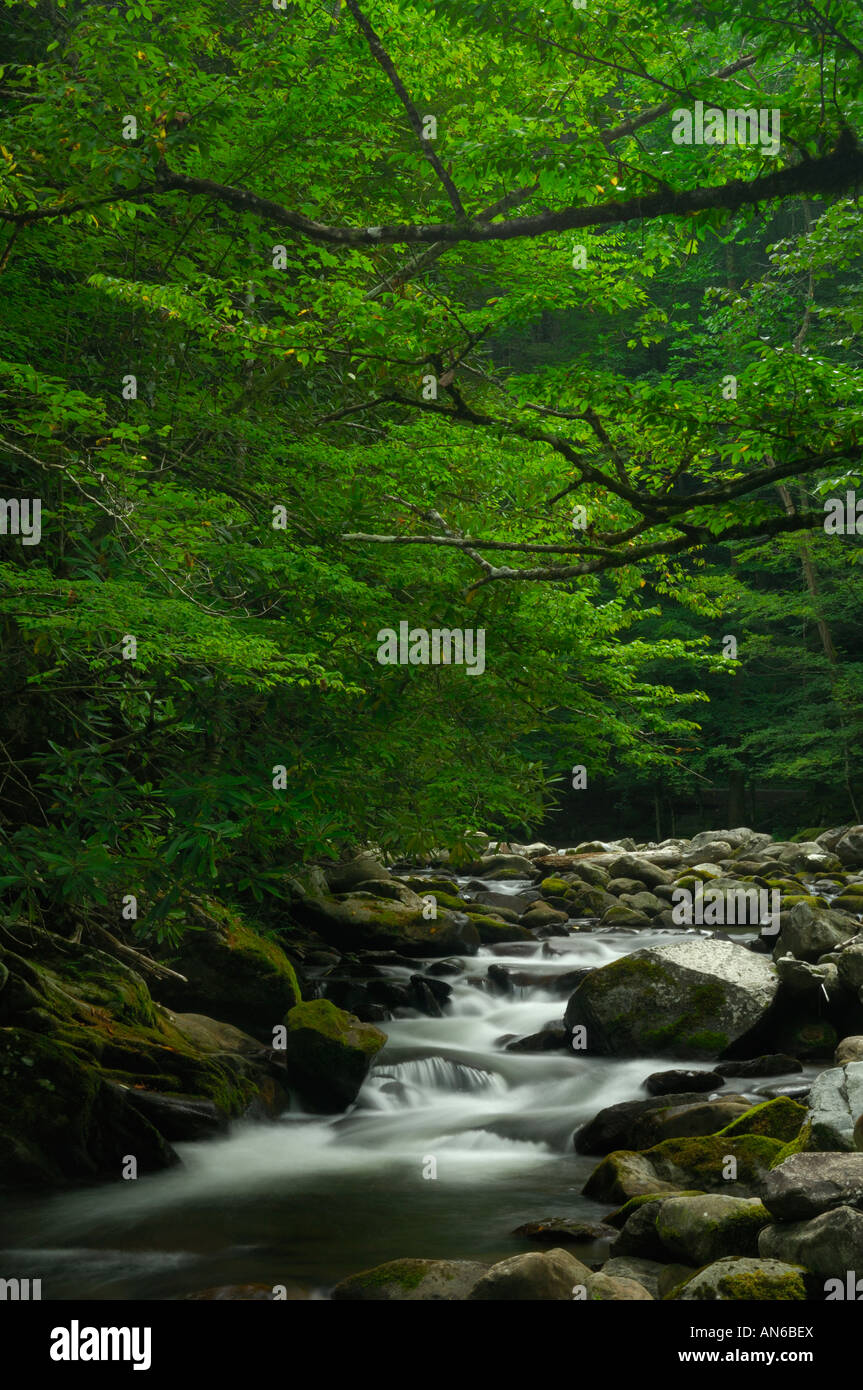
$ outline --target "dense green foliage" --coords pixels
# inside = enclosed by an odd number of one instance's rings
[[[797,796],[793,828],[857,815],[854,754],[860,733],[858,538],[823,533],[822,499],[860,485],[861,221],[853,183],[861,174],[863,11],[844,0],[824,20],[815,7],[687,5],[626,0],[611,7],[440,0],[150,3],[5,2],[0,83],[0,395],[3,498],[42,498],[41,543],[0,535],[0,838],[0,886],[34,915],[139,894],[154,919],[202,884],[236,895],[278,893],[286,865],[368,840],[400,852],[462,842],[473,828],[526,834],[576,763],[618,791],[683,796],[695,785],[781,784]],[[377,632],[406,620],[414,627],[485,629],[487,668],[379,665]],[[694,102],[781,111],[782,144],[674,144],[671,111]]]

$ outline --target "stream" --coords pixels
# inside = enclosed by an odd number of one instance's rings
[[[184,1166],[150,1177],[52,1195],[2,1198],[3,1267],[21,1277],[42,1278],[42,1299],[166,1299],[230,1284],[286,1285],[300,1296],[325,1299],[334,1284],[347,1275],[397,1257],[460,1258],[492,1262],[532,1247],[511,1231],[524,1222],[553,1216],[600,1220],[609,1206],[583,1198],[580,1190],[598,1159],[574,1154],[572,1132],[605,1106],[646,1096],[640,1085],[649,1073],[676,1066],[709,1070],[710,1063],[677,1063],[661,1056],[622,1060],[556,1052],[521,1054],[504,1052],[499,1040],[506,1035],[526,1035],[563,1016],[567,996],[549,988],[548,977],[585,966],[598,967],[643,946],[669,943],[694,935],[693,930],[609,930],[586,924],[574,935],[482,948],[458,976],[446,976],[454,991],[442,1019],[404,1010],[383,1026],[389,1038],[350,1113],[326,1117],[306,1115],[295,1106],[274,1124],[238,1124],[223,1138],[176,1145]],[[800,1086],[819,1070],[808,1066],[805,1072],[752,1083],[729,1079],[724,1087],[757,1100],[787,1085]],[[505,996],[489,992],[484,974],[493,962],[538,978]],[[530,886],[525,880],[483,884],[485,888],[515,894]],[[588,1261],[604,1258],[607,1246],[568,1246]],[[414,972],[391,966],[394,977]]]

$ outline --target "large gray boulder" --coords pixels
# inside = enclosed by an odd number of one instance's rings
[[[585,1285],[591,1276],[591,1270],[568,1252],[559,1247],[546,1252],[529,1252],[511,1257],[494,1265],[474,1285],[466,1297],[472,1301],[555,1301],[572,1300],[575,1285]]]
[[[810,1089],[808,1122],[810,1133],[808,1147],[813,1149],[851,1151],[855,1149],[854,1136],[855,1121],[863,1112],[863,1062],[850,1062],[841,1066],[827,1069],[819,1074]]]
[[[833,848],[836,855],[846,868],[857,869],[863,867],[863,826],[857,825],[847,829]]]
[[[774,949],[774,960],[789,954],[798,959],[814,962],[854,936],[859,925],[845,913],[823,908],[814,908],[805,903],[797,903],[789,913],[781,913],[781,930]]]
[[[634,1137],[635,1129],[643,1116],[670,1108],[701,1102],[704,1098],[701,1092],[692,1091],[655,1096],[646,1099],[618,1103],[602,1109],[586,1124],[577,1131],[574,1137],[574,1146],[577,1153],[602,1156],[618,1149],[629,1149],[635,1147]]]
[[[565,1020],[568,1029],[582,1024],[587,1030],[587,1051],[613,1055],[664,1055],[677,1058],[715,1058],[751,1030],[762,1018],[773,1001],[779,983],[774,965],[765,957],[726,941],[701,938],[667,946],[644,948],[590,973],[580,984],[568,1003]]]
[[[644,884],[649,888],[659,884],[668,884],[671,880],[671,874],[648,858],[630,854],[624,854],[617,858],[608,866],[612,879],[629,879]]]
[[[715,1194],[699,1196],[685,1196],[670,1198],[660,1204],[656,1221],[656,1232],[663,1246],[675,1258],[696,1266],[701,1266],[729,1256],[755,1256],[758,1252],[758,1234],[771,1220],[770,1214],[758,1198],[744,1198]]]
[[[836,1207],[810,1220],[787,1224],[776,1224],[766,1227],[759,1236],[759,1254],[763,1257],[787,1261],[805,1266],[811,1273],[822,1278],[835,1277],[844,1278],[847,1271],[860,1271],[863,1267],[863,1213],[851,1207]]]
[[[776,1219],[783,1221],[803,1221],[839,1206],[863,1208],[863,1153],[848,1153],[800,1152],[790,1156],[768,1174],[763,1185],[762,1198],[765,1206]]]

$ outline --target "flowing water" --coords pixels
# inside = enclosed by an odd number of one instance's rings
[[[342,1277],[396,1257],[496,1260],[531,1247],[511,1232],[521,1223],[556,1215],[597,1221],[609,1208],[579,1195],[596,1159],[574,1154],[572,1132],[606,1105],[645,1097],[641,1084],[647,1074],[676,1065],[661,1057],[619,1060],[564,1053],[516,1054],[502,1050],[502,1037],[529,1034],[562,1017],[568,991],[555,991],[548,977],[585,966],[596,967],[646,945],[669,944],[694,932],[582,930],[569,936],[486,949],[466,960],[442,1019],[408,1012],[384,1025],[389,1040],[349,1114],[331,1117],[309,1116],[295,1108],[275,1124],[239,1124],[225,1138],[177,1145],[184,1166],[158,1175],[53,1196],[28,1198],[0,1208],[3,1234],[2,1268],[21,1277],[42,1278],[42,1298],[172,1298],[221,1285],[244,1283],[294,1286],[319,1299]],[[486,971],[493,962],[537,978],[504,997],[489,991]],[[605,1246],[572,1247],[582,1258],[603,1258]],[[495,891],[519,892],[527,883],[483,884]],[[750,1086],[803,1082],[800,1074]],[[413,972],[393,967],[394,977]]]

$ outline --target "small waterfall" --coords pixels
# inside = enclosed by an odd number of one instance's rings
[[[507,1088],[502,1078],[496,1074],[471,1065],[440,1056],[430,1056],[401,1062],[393,1065],[382,1064],[373,1070],[372,1079],[381,1081],[387,1079],[426,1091],[440,1091],[470,1093],[482,1091],[504,1093]]]

